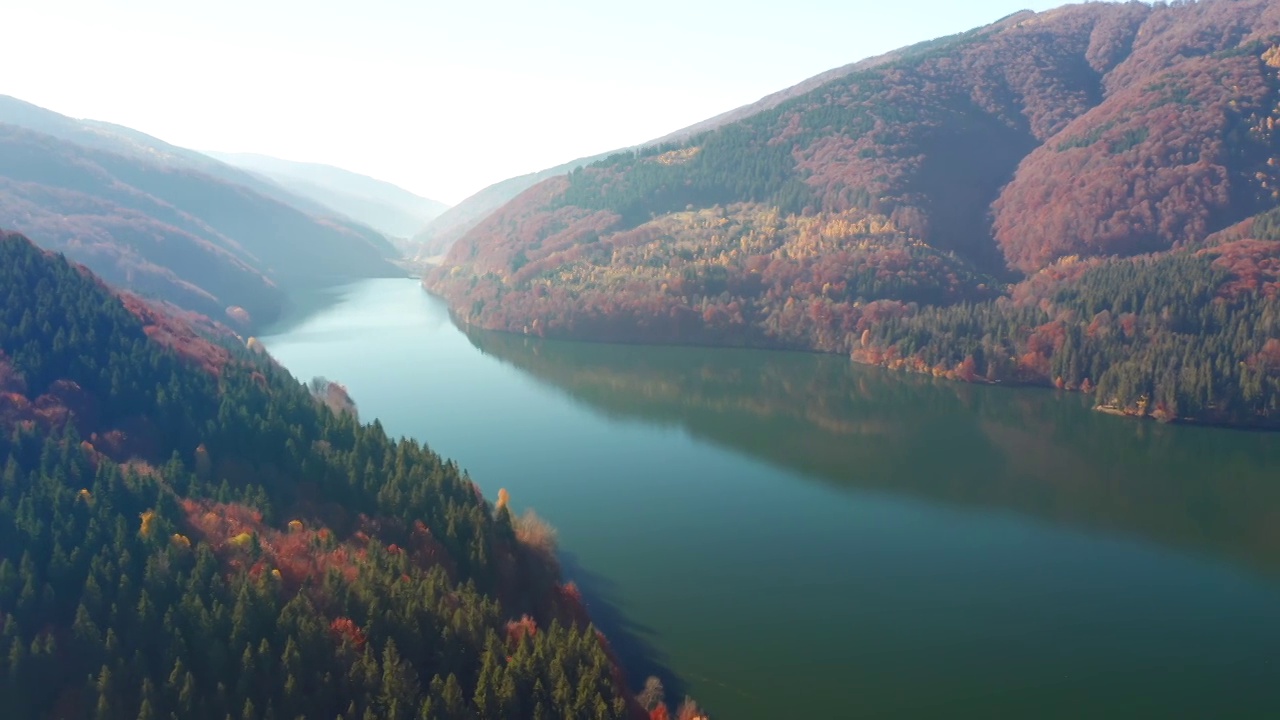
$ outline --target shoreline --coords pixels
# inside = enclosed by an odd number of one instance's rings
[[[678,347],[707,349],[793,352],[814,355],[845,356],[854,364],[964,384],[995,387],[1038,389],[1092,395],[1077,388],[1059,388],[1050,383],[1020,381],[976,379],[966,380],[935,374],[931,369],[914,369],[908,366],[892,367],[886,364],[863,362],[843,353],[825,352],[802,347],[769,346],[748,344],[735,345],[689,342],[657,342],[614,340],[599,340],[582,337],[548,337],[527,332],[519,332],[475,326],[468,320],[460,317],[447,298],[428,287],[426,277],[420,275],[416,280],[424,292],[446,304],[451,320],[460,327],[473,328],[519,337],[530,337],[558,342],[571,342],[640,347]],[[1245,432],[1280,433],[1280,420],[1245,424],[1190,417],[1179,417],[1168,419],[1157,418],[1149,413],[1140,413],[1105,404],[1095,404],[1092,409],[1103,414],[1143,421],[1150,421],[1163,425],[1186,425]]]

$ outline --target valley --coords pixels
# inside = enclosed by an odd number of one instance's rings
[[[902,717],[1020,715],[1079,717],[1121,707],[1138,716],[1198,715],[1228,696],[1240,715],[1264,711],[1276,696],[1263,659],[1280,631],[1280,556],[1269,529],[1278,491],[1273,481],[1278,451],[1270,434],[1143,423],[1094,413],[1080,394],[973,385],[857,365],[840,356],[756,350],[622,345],[549,340],[466,328],[407,280],[376,280],[347,287],[332,308],[262,338],[271,355],[302,377],[322,372],[344,380],[365,417],[377,416],[389,433],[424,439],[475,477],[487,496],[505,487],[515,508],[533,507],[558,529],[567,577],[582,588],[588,609],[615,646],[634,686],[657,674],[672,692],[689,692],[716,717],[776,719],[801,707],[818,717],[839,717],[851,706],[864,715]]]
[[[15,11],[17,72],[0,94],[0,713],[18,720],[676,720],[879,717],[1267,717],[1280,701],[1273,660],[1280,638],[1280,443],[1280,5],[1272,0],[975,4],[645,8],[371,4],[352,14],[229,1],[212,13],[185,7]]]

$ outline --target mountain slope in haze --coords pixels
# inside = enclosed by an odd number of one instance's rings
[[[971,379],[1048,383],[1098,392],[1098,405],[1133,414],[1240,424],[1272,424],[1280,410],[1279,335],[1270,306],[1275,249],[1265,237],[1211,235],[1276,207],[1280,168],[1280,6],[1263,0],[1210,0],[1169,6],[1094,3],[1019,15],[846,74],[774,107],[681,141],[617,155],[533,187],[488,217],[454,245],[443,266],[424,279],[467,322],[485,328],[577,338],[787,347],[853,354],[855,359]]]
[[[448,251],[454,243],[496,210],[542,180],[561,175],[588,164],[604,159],[608,155],[602,154],[572,161],[552,168],[507,179],[486,187],[445,211],[417,231],[410,239],[410,245],[417,259],[424,260],[442,255]]]
[[[170,168],[197,172],[231,184],[244,186],[259,194],[298,209],[307,214],[326,219],[327,223],[338,225],[383,247],[388,254],[396,253],[386,239],[369,227],[344,217],[338,216],[327,206],[291,192],[276,183],[193,150],[177,146],[128,127],[102,121],[74,119],[9,96],[0,95],[0,122],[47,134],[76,144],[125,156]]]
[[[304,197],[395,238],[407,238],[422,229],[424,225],[449,208],[445,204],[416,195],[390,183],[327,165],[289,161],[258,154],[208,152],[210,156],[236,167],[265,176],[296,195]]]
[[[776,107],[789,99],[805,94],[829,82],[859,70],[869,68],[926,51],[937,44],[949,42],[951,37],[921,43],[825,72],[791,87],[769,95],[755,102],[729,111],[637,146],[577,159],[551,168],[507,179],[484,188],[443,213],[411,237],[411,247],[417,259],[424,260],[441,256],[456,242],[503,205],[540,182],[603,160],[616,153],[682,141],[699,134]]]
[[[515,518],[503,493],[491,504],[463,471],[414,441],[395,439],[314,393],[332,383],[300,384],[267,357],[214,341],[135,297],[115,295],[90,274],[12,234],[0,240],[0,381],[0,637],[6,649],[0,658],[0,703],[11,718],[311,718],[649,717],[628,694],[606,640],[590,626],[577,589],[561,581],[550,529],[530,517]]]
[[[120,147],[117,140],[81,144],[0,122],[0,227],[29,232],[98,272],[115,284],[218,318],[226,318],[229,307],[235,320],[266,323],[281,313],[288,291],[357,278],[401,274],[389,260],[396,252],[382,235],[350,221],[315,217],[243,185],[230,183],[186,166],[183,160],[136,149],[117,154],[100,146]],[[245,173],[228,167],[235,178]]]

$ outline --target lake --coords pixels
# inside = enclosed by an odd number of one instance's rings
[[[319,374],[347,384],[366,422],[378,417],[390,434],[416,437],[466,468],[491,500],[505,487],[517,513],[530,506],[557,527],[567,575],[583,588],[592,614],[614,641],[632,675],[660,674],[672,692],[689,692],[718,718],[973,717],[1262,717],[1280,712],[1280,435],[1156,424],[1095,413],[1084,396],[1045,390],[974,386],[853,365],[846,358],[779,352],[568,343],[461,329],[413,280],[364,281],[335,291],[333,303],[262,338],[269,352],[303,381]]]

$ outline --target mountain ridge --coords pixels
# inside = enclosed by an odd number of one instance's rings
[[[786,101],[853,72],[878,65],[952,41],[967,34],[958,34],[926,41],[858,61],[815,75],[787,88],[767,95],[755,101],[634,146],[583,157],[542,170],[509,178],[490,185],[466,198],[429,223],[411,238],[412,244],[418,246],[416,254],[420,260],[443,255],[459,239],[501,206],[537,183],[605,159],[615,154],[683,140],[692,136],[773,108]],[[1005,22],[1021,14],[1016,13],[998,22]]]
[[[356,222],[329,216],[317,217],[285,201],[293,197],[282,189],[212,159],[135,132],[100,123],[83,123],[12,99],[0,98],[0,226],[28,232],[91,267],[114,283],[213,317],[228,319],[245,329],[274,319],[288,301],[288,290],[365,276],[392,276],[402,274],[390,261],[399,254],[383,236]],[[5,119],[22,120],[26,126],[5,123]],[[37,126],[57,132],[51,135],[28,126]],[[203,172],[210,167],[222,177]]]
[[[141,131],[111,122],[89,119],[75,119],[10,96],[0,95],[0,122],[32,130],[80,145],[129,157],[167,161],[230,183],[247,187],[262,195],[316,216],[333,216],[333,211],[321,204],[289,192],[278,184],[241,170],[198,151],[172,144]],[[343,218],[333,217],[354,231],[366,233],[369,229]]]
[[[476,225],[423,281],[465,321],[482,328],[585,339],[784,347],[850,354],[854,359],[973,380],[1031,382],[1098,392],[1098,406],[1161,419],[1253,424],[1275,422],[1278,388],[1262,346],[1272,332],[1267,296],[1255,278],[1270,261],[1271,246],[1244,243],[1202,252],[1206,237],[1276,208],[1280,146],[1280,7],[1260,0],[1210,0],[1169,6],[1094,3],[1019,14],[837,77],[773,107],[689,138],[623,153],[538,184]],[[1141,330],[1127,329],[1124,341],[1097,335],[1094,315],[1136,314]],[[1194,335],[1203,340],[1177,378],[1160,369]],[[1200,354],[1211,346],[1253,370],[1208,369]],[[1120,292],[1121,276],[1168,303],[1164,310]],[[1180,297],[1160,290],[1159,272],[1179,273],[1190,285]],[[1227,318],[1204,315],[1220,303]]]

